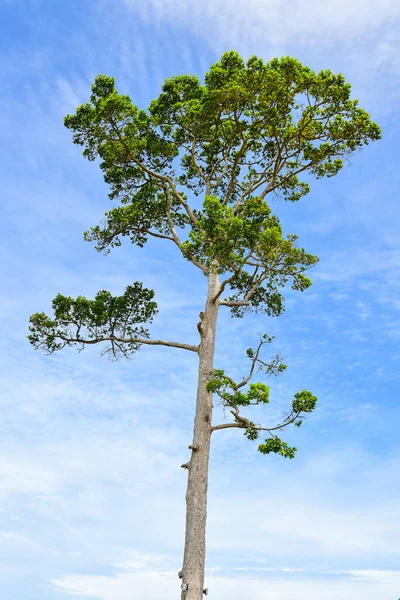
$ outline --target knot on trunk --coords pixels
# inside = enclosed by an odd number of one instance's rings
[[[202,324],[204,316],[204,312],[201,311],[199,314],[200,322],[197,323],[197,328],[199,332],[199,333],[201,337],[203,332],[202,325]]]
[[[181,465],[181,468],[188,469],[189,469],[190,463],[188,462],[189,463],[185,463]]]
[[[195,444],[193,444],[188,447],[188,448],[194,452],[197,452],[195,451],[199,450],[199,446]]]

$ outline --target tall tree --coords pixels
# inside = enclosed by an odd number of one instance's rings
[[[279,431],[292,424],[300,426],[303,416],[315,409],[317,398],[307,390],[297,392],[283,421],[263,427],[242,414],[249,406],[269,403],[269,387],[261,382],[249,383],[257,369],[274,376],[285,368],[278,356],[268,363],[261,358],[261,349],[271,338],[262,336],[256,348],[246,350],[250,363],[249,375],[238,382],[213,365],[218,309],[230,310],[233,317],[243,317],[248,310],[276,316],[284,310],[283,288],[288,284],[300,292],[312,285],[305,272],[319,260],[296,245],[297,235],[284,235],[278,218],[272,214],[267,196],[276,195],[293,203],[309,192],[309,184],[299,176],[322,178],[336,175],[353,152],[380,137],[380,129],[350,96],[351,88],[342,75],[326,70],[316,73],[289,56],[265,62],[254,56],[246,62],[235,52],[226,52],[205,76],[204,84],[195,76],[184,75],[167,79],[158,98],[151,103],[147,111],[138,109],[127,95],[118,94],[112,77],[99,75],[95,80],[89,102],[78,107],[75,114],[65,117],[65,125],[73,132],[73,142],[84,147],[83,155],[91,161],[100,159],[100,167],[110,188],[110,198],[120,203],[106,214],[105,221],[84,234],[86,240],[96,242],[96,250],[108,252],[125,237],[141,248],[151,235],[175,244],[182,256],[200,270],[208,282],[207,298],[198,324],[199,344],[151,339],[147,326],[158,311],[153,292],[136,282],[126,288],[124,295],[117,297],[101,290],[93,300],[57,295],[53,302],[54,317],[39,312],[30,317],[30,343],[50,353],[72,345],[105,344],[105,351],[115,358],[133,355],[142,345],[164,345],[196,353],[200,359],[191,458],[185,466],[188,471],[186,529],[183,566],[180,572],[182,600],[200,600],[204,592],[205,538],[209,453],[212,433],[228,428],[240,428],[250,440],[266,437],[258,446],[260,453],[276,453],[292,459],[296,450],[278,436]],[[212,413],[214,392],[232,417],[230,421],[213,425]]]

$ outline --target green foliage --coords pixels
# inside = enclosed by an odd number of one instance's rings
[[[211,372],[212,377],[206,384],[206,388],[207,392],[215,393],[225,389],[229,387],[233,389],[236,384],[229,378],[225,376],[224,370],[219,369],[215,369]]]
[[[123,235],[141,247],[150,236],[166,238],[176,243],[184,257],[203,269],[230,273],[229,285],[232,316],[242,317],[246,310],[261,311],[273,316],[284,311],[284,299],[281,290],[288,283],[296,290],[303,291],[312,283],[304,273],[317,262],[317,258],[296,247],[296,235],[284,236],[278,219],[271,212],[267,199],[270,194],[279,195],[286,200],[296,201],[309,192],[309,183],[301,180],[299,176],[332,177],[341,169],[344,161],[357,149],[380,138],[380,129],[351,96],[351,88],[342,75],[327,70],[316,73],[293,58],[285,57],[265,62],[253,55],[246,63],[235,51],[229,51],[205,74],[204,84],[195,76],[183,75],[167,79],[158,98],[152,101],[147,111],[139,109],[128,96],[117,92],[113,78],[103,75],[96,76],[89,102],[78,107],[76,113],[65,118],[65,124],[73,133],[73,141],[84,147],[83,155],[90,160],[99,159],[104,178],[110,187],[110,198],[120,200],[121,205],[107,212],[105,222],[85,233],[85,239],[96,242],[96,248],[101,251],[120,245]],[[184,191],[204,196],[201,207],[190,208]],[[185,240],[178,237],[177,230],[185,232]]]
[[[278,290],[291,280],[293,289],[305,290],[312,282],[302,274],[302,270],[314,266],[318,258],[295,246],[297,237],[293,235],[283,237],[279,219],[271,214],[271,210],[265,201],[260,198],[250,198],[235,212],[232,207],[223,205],[218,197],[205,197],[203,210],[196,213],[198,220],[189,233],[189,240],[182,244],[183,253],[189,259],[193,258],[210,268],[214,264],[218,265],[217,270],[220,274],[230,269],[236,273],[230,285],[231,290],[238,292],[228,299],[236,300],[246,294],[258,280],[244,267],[251,262],[250,267],[256,265],[261,272],[268,274],[266,286],[259,284],[256,292],[252,295],[250,305],[245,308],[257,310],[262,307],[264,312],[273,315],[279,315],[283,309],[283,299]],[[236,316],[242,316],[244,308],[237,308],[232,311]]]
[[[249,311],[265,313],[270,316],[278,316],[284,311],[284,297],[280,290],[290,281],[293,290],[303,291],[311,285],[311,280],[303,273],[318,262],[318,258],[294,246],[298,236],[289,235],[284,239],[275,227],[274,229],[264,231],[259,246],[252,256],[257,256],[256,265],[257,270],[252,273],[244,269],[240,270],[237,275],[230,284],[230,288],[234,293],[227,298],[231,302],[239,302],[244,298],[249,298],[246,305],[233,305],[231,310],[232,316],[243,317],[245,313]],[[261,268],[261,275],[257,274]]]
[[[257,404],[265,404],[270,402],[269,394],[271,389],[263,383],[258,382],[256,383],[250,383],[248,392],[247,397],[250,403],[254,402]]]
[[[246,429],[244,435],[251,441],[255,441],[259,436],[259,432],[257,429],[256,425],[252,422],[251,421],[249,425]]]
[[[263,454],[268,454],[273,453],[278,454],[286,458],[293,459],[297,451],[297,448],[289,446],[286,442],[282,441],[279,437],[275,436],[266,440],[265,439],[265,443],[259,445],[258,450]]]
[[[307,413],[312,412],[315,408],[317,402],[317,398],[310,392],[306,390],[302,390],[302,391],[295,394],[295,399],[292,404],[292,408],[294,412],[303,413]]]
[[[270,387],[262,383],[249,383],[247,392],[243,392],[239,391],[238,386],[233,380],[225,376],[225,371],[216,369],[212,373],[212,378],[207,382],[206,386],[207,392],[217,393],[224,401],[226,406],[236,407],[237,406],[245,406],[263,404],[269,403],[269,397]],[[228,389],[232,389],[232,393],[227,391]]]
[[[54,318],[49,317],[44,312],[31,315],[28,339],[34,347],[52,353],[66,346],[77,345],[82,349],[85,344],[97,343],[102,340],[111,342],[104,352],[110,352],[115,359],[121,354],[127,356],[137,351],[141,347],[140,338],[149,339],[149,332],[141,324],[151,322],[157,311],[157,304],[153,301],[154,291],[142,287],[142,283],[136,282],[132,285],[127,287],[125,293],[121,296],[112,296],[110,292],[104,290],[97,293],[93,301],[79,295],[76,299],[58,294],[52,303]]]
[[[85,239],[98,242],[97,249],[101,250],[120,245],[120,236],[129,236],[133,244],[143,246],[151,230],[162,235],[170,233],[166,212],[166,205],[170,203],[170,211],[176,227],[183,227],[188,221],[188,217],[182,213],[182,208],[175,197],[170,198],[166,190],[150,177],[142,160],[150,167],[166,173],[177,151],[175,146],[159,137],[150,124],[149,116],[132,104],[129,96],[119,94],[115,89],[114,78],[99,74],[92,87],[92,94],[89,102],[78,107],[75,114],[66,116],[64,125],[73,131],[73,142],[85,147],[83,155],[92,161],[100,157],[100,167],[104,174],[105,182],[110,185],[111,191],[109,195],[111,199],[119,199],[124,206],[106,213],[107,219],[102,227],[97,226],[85,233]]]
[[[134,198],[128,203],[126,199],[122,200],[123,204],[105,213],[105,218],[101,225],[94,226],[84,233],[84,240],[97,242],[96,249],[108,254],[111,248],[121,245],[121,237],[129,237],[132,244],[143,247],[148,239],[150,229],[155,229],[152,235],[170,236],[170,229],[166,221],[167,203],[166,196],[158,190],[156,186],[145,184],[138,190]],[[172,198],[170,202],[170,209],[176,227],[184,228],[188,222],[188,217],[180,212],[176,199]]]
[[[178,147],[187,149],[179,163],[183,172],[179,182],[199,194],[204,190],[206,177],[218,182],[214,194],[236,204],[243,192],[243,185],[257,187],[260,170],[266,170],[268,182],[272,182],[269,191],[276,190],[287,200],[294,201],[309,192],[309,185],[298,180],[298,174],[306,170],[317,177],[334,176],[343,165],[343,159],[356,149],[380,137],[379,127],[371,121],[368,114],[358,107],[358,101],[350,99],[351,87],[341,74],[337,75],[328,70],[317,73],[290,57],[277,58],[265,63],[254,55],[246,63],[235,51],[224,53],[219,62],[212,66],[203,85],[197,77],[182,75],[167,80],[158,99],[150,104],[151,121],[158,127],[162,136]],[[197,152],[195,158],[190,150],[194,139]],[[202,164],[202,173],[197,169],[196,162]],[[226,169],[226,159],[233,169]]]

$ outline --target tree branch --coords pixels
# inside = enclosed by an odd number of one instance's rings
[[[67,338],[66,336],[58,335],[57,337],[62,340],[67,344],[72,343],[86,344],[90,345],[108,341],[120,343],[137,343],[147,345],[153,345],[157,346],[159,345],[184,349],[190,351],[197,353],[199,346],[176,342],[160,340],[151,340],[144,338],[127,338],[114,336],[110,336],[94,339],[86,339],[78,337],[74,338]]]
[[[173,236],[174,241],[182,252],[182,244],[176,231],[175,226],[172,219],[171,213],[171,209],[170,194],[168,189],[164,187],[165,192],[167,201],[167,218],[170,229]],[[198,261],[192,257],[188,259],[193,264],[202,270],[205,275],[208,275],[209,271],[207,267],[203,265]]]
[[[269,274],[261,275],[254,284],[249,290],[245,296],[243,300],[237,301],[232,301],[226,300],[220,301],[220,305],[232,307],[239,306],[245,306],[249,304],[249,301],[263,281],[267,278]],[[256,274],[259,267],[257,266],[253,274],[253,279]]]
[[[232,276],[226,279],[220,283],[220,287],[219,291],[213,299],[213,302],[217,300],[220,297],[224,290],[227,285],[232,281],[234,281],[242,269],[242,267],[246,264],[252,264],[247,262],[248,260],[251,256],[251,251],[249,254],[242,259],[241,258],[242,264],[238,267],[240,268],[235,268],[234,265],[230,265],[232,269],[234,272]],[[254,266],[258,267],[258,264]]]
[[[195,150],[196,144],[196,139],[197,138],[193,137],[191,149],[191,153],[192,159],[197,171],[202,179],[206,185],[206,196],[210,195],[211,188],[211,184],[210,180],[204,173],[196,158]]]
[[[151,236],[162,239],[166,239],[175,242],[174,238],[169,236],[153,232],[152,232],[149,230],[146,232]]]
[[[112,127],[117,136],[119,141],[123,146],[127,152],[130,159],[145,172],[156,179],[165,182],[167,182],[174,196],[180,203],[185,209],[187,213],[193,224],[197,224],[197,220],[189,206],[184,199],[179,193],[171,178],[167,175],[162,174],[152,170],[147,167],[138,159],[135,156],[131,151],[129,147],[125,142],[123,137],[113,119],[110,119]]]
[[[239,422],[229,423],[224,423],[216,425],[211,428],[211,431],[221,430],[231,428],[238,428],[247,429],[250,425],[250,421],[247,419],[236,413],[236,412],[230,411]],[[280,430],[295,422],[301,414],[299,411],[290,415],[280,424],[276,426],[272,427],[264,427],[252,425],[252,429],[259,431],[265,431],[269,433],[273,431]],[[238,414],[240,412],[237,410]]]
[[[243,143],[238,151],[231,170],[231,176],[229,186],[226,194],[224,200],[224,205],[228,204],[233,191],[234,185],[237,179],[236,176],[236,170],[246,148],[248,140],[242,137]],[[233,210],[237,207],[235,206]]]
[[[258,346],[255,354],[252,358],[252,363],[250,371],[248,376],[241,381],[236,387],[236,389],[238,389],[242,387],[248,383],[252,377],[254,372],[254,369],[256,364],[259,360],[259,355],[261,348],[266,342],[261,339]]]
[[[224,429],[233,428],[244,428],[244,425],[243,425],[239,423],[223,423],[212,427],[211,430],[211,432]]]

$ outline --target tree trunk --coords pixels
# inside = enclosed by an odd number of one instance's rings
[[[188,483],[186,497],[186,525],[183,567],[181,573],[182,591],[181,600],[202,600],[204,584],[206,521],[209,454],[210,450],[212,411],[212,394],[206,391],[206,384],[209,379],[209,375],[214,366],[215,337],[218,309],[218,301],[212,302],[220,287],[218,274],[210,273],[208,281],[208,291],[205,309],[201,319],[201,340],[199,352],[199,369],[196,408],[193,442],[191,447],[192,453],[188,468]]]

